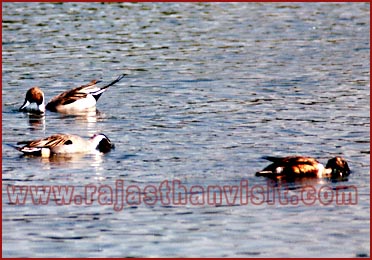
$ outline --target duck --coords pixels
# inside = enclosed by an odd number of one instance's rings
[[[16,149],[26,155],[38,156],[45,157],[49,157],[55,155],[66,155],[73,154],[90,153],[94,153],[98,151],[100,153],[106,153],[115,147],[114,146],[107,136],[101,133],[95,134],[91,138],[87,140],[77,135],[67,134],[60,134],[55,134],[45,138],[28,141],[22,141],[17,143],[18,146],[12,146]]]
[[[101,95],[111,86],[115,84],[127,75],[123,74],[117,78],[109,84],[102,87],[99,87],[96,85],[102,81],[97,80],[93,80],[88,84],[65,91],[54,97],[45,105],[45,99],[43,91],[38,87],[33,87],[29,89],[26,93],[25,100],[23,104],[19,109],[19,111],[29,111],[28,106],[33,103],[36,103],[37,108],[34,112],[42,114],[47,110],[54,112],[66,113],[79,112],[87,110],[96,107],[96,104]]]
[[[325,167],[315,159],[310,157],[300,156],[274,157],[266,156],[262,158],[272,162],[272,163],[259,172],[256,172],[256,176],[265,176],[271,178],[277,179],[286,178],[309,177],[324,178],[337,178],[344,177],[348,176],[351,172],[347,162],[344,158],[338,156],[333,158],[328,161]]]

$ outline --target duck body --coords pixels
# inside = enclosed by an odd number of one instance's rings
[[[96,104],[101,95],[111,86],[115,84],[121,80],[126,74],[122,74],[116,79],[107,85],[100,87],[96,85],[102,81],[94,80],[87,84],[70,90],[65,91],[58,95],[54,97],[45,105],[45,100],[43,91],[39,87],[35,87],[31,88],[27,91],[24,103],[19,109],[21,111],[27,111],[28,106],[33,103],[36,103],[37,107],[36,112],[43,113],[47,110],[54,112],[67,113],[74,112],[78,112],[91,109],[96,107]]]
[[[53,112],[67,113],[71,111],[71,112],[84,110],[96,107],[96,103],[101,95],[107,88],[103,89],[96,87],[96,85],[99,81],[94,80],[88,84],[83,86],[66,91],[56,96],[49,101],[46,106],[46,109]],[[101,94],[95,94],[99,92]]]
[[[114,146],[105,134],[97,134],[93,136],[87,140],[77,135],[65,134],[56,134],[46,138],[33,140],[29,141],[18,142],[17,145],[24,145],[20,147],[16,146],[13,147],[26,155],[32,155],[37,156],[48,157],[53,155],[57,155],[81,153],[90,153],[97,152],[106,153],[110,151]]]
[[[310,157],[300,156],[276,157],[272,157],[268,156],[263,158],[272,162],[272,163],[263,169],[263,170],[256,173],[256,176],[264,176],[272,178],[287,178],[310,177],[315,177],[320,178],[325,177],[329,177],[333,178],[346,176],[350,174],[350,170],[346,160],[340,157],[337,157],[330,159],[325,167],[315,159]]]

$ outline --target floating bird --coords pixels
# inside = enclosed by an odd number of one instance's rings
[[[76,135],[66,134],[57,134],[50,136],[46,138],[28,141],[17,142],[17,145],[24,145],[20,147],[18,146],[12,146],[16,149],[26,155],[32,155],[37,156],[48,157],[54,155],[63,155],[81,153],[92,153],[97,152],[106,153],[110,151],[114,146],[106,135],[100,133],[93,135],[90,139],[86,140],[81,137]]]
[[[67,113],[83,111],[91,108],[95,108],[96,103],[102,94],[104,92],[111,86],[115,84],[127,75],[123,74],[116,79],[107,85],[99,88],[96,84],[102,81],[94,80],[87,84],[64,92],[58,95],[53,98],[45,105],[45,100],[43,91],[38,87],[33,87],[27,91],[24,103],[19,109],[19,111],[27,111],[27,107],[32,103],[36,103],[38,109],[34,112],[43,113],[47,110],[54,112]]]
[[[335,178],[348,176],[350,173],[350,169],[346,161],[342,157],[337,157],[330,159],[327,163],[325,167],[315,159],[310,157],[297,156],[279,157],[272,157],[268,156],[263,158],[272,162],[272,163],[262,170],[256,173],[256,176],[264,176],[272,178],[286,178],[309,177],[316,177],[320,178],[325,177]]]

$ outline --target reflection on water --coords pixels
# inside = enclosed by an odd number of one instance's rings
[[[289,181],[278,180],[280,181],[267,180],[265,185],[253,186],[251,194],[252,198],[251,199],[253,203],[266,203],[270,205],[303,205],[307,206],[322,205],[328,205],[333,204],[341,206],[350,205],[356,205],[358,202],[358,190],[357,186],[349,184],[345,179],[339,182],[331,181],[326,179],[310,178],[299,178],[295,180]]]
[[[370,168],[370,116],[369,84],[370,80],[370,7],[368,3],[12,3],[3,3],[2,103],[3,253],[4,257],[201,257],[352,257],[369,256],[370,244]],[[100,205],[96,199],[89,205],[35,205],[30,202],[20,207],[9,203],[5,186],[70,185],[84,190],[85,185],[111,185],[120,179],[126,183],[150,188],[166,180],[181,179],[183,184],[205,187],[213,185],[232,187],[244,179],[253,187],[263,187],[264,192],[280,193],[281,198],[300,195],[303,187],[313,187],[318,191],[323,187],[351,192],[357,187],[358,201],[356,205],[291,204],[229,205],[127,205],[118,213],[110,205]],[[48,98],[94,78],[116,78],[124,69],[130,75],[104,93],[97,104],[98,111],[75,115],[66,115],[47,111],[44,117],[17,112],[26,91],[31,86],[41,86]],[[301,179],[290,182],[279,181],[267,187],[267,179],[253,176],[262,166],[261,156],[285,156],[298,154],[326,160],[338,154],[346,159],[352,171],[347,180]],[[105,133],[117,147],[106,155],[80,155],[47,158],[21,157],[17,151],[6,145],[51,135],[56,133],[68,133],[89,137],[96,133]],[[176,194],[185,194],[181,185]],[[208,192],[195,194],[208,196]]]
[[[280,179],[276,180],[268,179],[264,177],[259,177],[260,179],[264,179],[268,182],[271,183],[272,186],[277,187],[284,187],[288,189],[295,189],[307,186],[310,186],[315,187],[321,185],[327,185],[331,183],[337,184],[341,183],[348,182],[348,178],[346,177],[335,179],[324,178],[308,177],[296,178],[288,180],[284,179]]]
[[[49,157],[45,157],[29,155],[20,155],[19,158],[24,159],[33,160],[42,163],[42,169],[53,169],[54,167],[58,167],[61,169],[79,169],[85,165],[90,167],[94,167],[98,171],[100,171],[103,160],[105,155],[101,153],[97,152],[98,153],[86,154],[82,153],[66,154],[56,154]]]
[[[45,131],[46,123],[46,119],[50,113],[54,114],[62,120],[67,119],[71,119],[75,120],[77,124],[83,124],[83,125],[88,127],[89,128],[94,128],[96,121],[97,123],[97,118],[101,116],[102,115],[100,111],[95,108],[91,108],[93,109],[88,109],[84,111],[74,112],[59,114],[51,112],[42,113],[42,114],[38,113],[28,112],[24,113],[28,118],[29,125],[31,130],[40,130]]]
[[[65,113],[61,113],[59,114],[61,119],[73,118],[76,122],[77,123],[87,124],[89,128],[89,124],[92,124],[92,127],[97,121],[97,116],[98,118],[101,114],[101,112],[95,108],[91,108],[93,109],[89,109],[82,111]]]
[[[43,114],[35,114],[29,113],[28,116],[28,120],[30,127],[31,130],[38,130],[45,131],[45,115]]]

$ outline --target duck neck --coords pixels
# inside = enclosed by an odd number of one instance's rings
[[[42,104],[38,105],[38,110],[43,113],[44,113],[46,109],[45,106],[44,101]]]
[[[324,165],[319,163],[318,166],[318,171],[317,175],[319,178],[324,177],[331,175],[332,171],[332,169],[328,168],[326,168],[323,166]]]
[[[332,173],[332,169],[330,168],[325,168],[324,171],[324,175],[326,176],[330,176]]]

